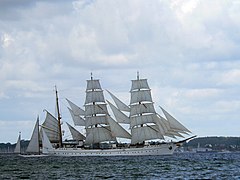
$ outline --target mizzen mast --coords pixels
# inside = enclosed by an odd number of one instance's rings
[[[61,122],[61,118],[59,106],[58,99],[58,93],[57,88],[55,85],[56,100],[57,112],[58,116],[57,114],[58,118],[57,116],[58,122],[58,127],[59,133],[58,131],[59,135],[59,146],[62,147],[63,147],[62,138]]]

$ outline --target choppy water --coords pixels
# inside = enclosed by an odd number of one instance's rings
[[[116,157],[50,157],[28,158],[6,155],[0,155],[0,179],[108,179],[106,178],[113,179],[240,179],[240,153],[229,153],[225,154],[221,153],[211,154],[204,153],[202,154],[175,154],[171,156],[150,156]]]

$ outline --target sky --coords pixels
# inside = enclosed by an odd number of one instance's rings
[[[91,78],[89,73],[93,72],[93,77],[100,80],[103,90],[107,89],[117,96],[127,104],[129,104],[131,80],[135,78],[138,70],[141,78],[147,78],[152,91],[152,95],[156,110],[161,114],[159,105],[165,109],[195,134],[199,136],[240,136],[240,49],[240,1],[236,0],[130,0],[35,0],[0,0],[0,142],[8,142],[15,143],[20,131],[23,139],[30,139],[34,124],[38,115],[42,123],[45,117],[44,108],[55,115],[55,99],[54,88],[56,84],[59,91],[61,113],[64,121],[72,123],[71,117],[67,109],[66,97],[83,108],[85,97],[86,80]],[[107,100],[109,95],[104,91]]]

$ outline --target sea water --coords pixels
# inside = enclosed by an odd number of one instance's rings
[[[15,155],[0,155],[0,179],[68,179],[72,180],[77,179],[240,179],[240,153],[181,153],[168,156],[143,156],[121,157],[28,157],[28,158]]]

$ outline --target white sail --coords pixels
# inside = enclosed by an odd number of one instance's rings
[[[179,132],[174,129],[171,128],[169,123],[168,120],[167,120],[163,117],[160,115],[156,116],[156,120],[155,118],[157,124],[159,127],[160,130],[162,128],[164,133],[162,134],[165,136],[171,137],[172,138],[176,138],[176,136],[180,137],[184,137],[180,134],[179,133]]]
[[[87,90],[97,89],[101,89],[101,86],[99,80],[96,79],[92,80],[94,79],[90,80],[87,80]]]
[[[127,116],[113,105],[113,104],[108,101],[107,101],[116,119],[119,123],[131,124],[130,123],[130,118]]]
[[[20,154],[21,152],[21,136],[20,132],[18,138],[14,151],[14,153],[16,153]]]
[[[99,116],[92,116],[84,118],[86,119],[86,127],[87,127],[99,124],[108,124],[106,115],[103,115]]]
[[[86,97],[85,104],[88,104],[94,102],[100,102],[104,103],[105,102],[103,94],[103,91],[89,91],[86,93]]]
[[[118,137],[123,138],[131,139],[131,135],[121,126],[114,120],[109,116],[108,116],[107,120],[108,120],[110,127],[111,130],[114,137]]]
[[[31,153],[35,153],[39,154],[40,153],[39,140],[39,117],[38,117],[33,131],[29,144],[26,150],[26,152]]]
[[[81,117],[79,115],[75,115],[73,111],[69,108],[68,109],[69,111],[73,120],[75,126],[85,126],[85,120]]]
[[[91,144],[98,143],[106,141],[116,141],[116,139],[112,134],[109,126],[104,126],[102,127],[98,127],[88,128],[86,129],[87,133],[87,135],[85,143],[87,144]]]
[[[131,91],[131,99],[130,104],[132,104],[141,102],[145,101],[143,102],[152,102],[152,99],[150,90],[142,90],[140,91]]]
[[[148,113],[155,113],[155,109],[154,108],[153,103],[145,103],[143,104],[137,104],[131,105],[130,116],[139,115],[139,114]]]
[[[48,151],[53,151],[53,148],[50,142],[50,140],[49,140],[44,128],[41,128],[42,136],[41,134],[42,144],[42,152],[43,154],[47,154],[50,152]]]
[[[73,127],[69,124],[66,122],[67,125],[71,133],[73,140],[75,140],[82,141],[86,139],[86,137]]]
[[[131,125],[130,126],[131,128],[138,125],[149,123],[155,123],[155,116],[157,115],[153,114],[146,114],[148,115],[144,115],[138,116],[130,117],[131,121]]]
[[[58,142],[59,140],[59,133],[58,120],[52,115],[47,111],[46,112],[46,117],[44,123],[43,122],[42,126],[44,129],[48,137],[51,142]]]
[[[149,89],[148,82],[147,84],[147,79],[139,79],[137,80],[132,80],[132,84],[131,91],[139,89]]]
[[[85,111],[78,106],[72,102],[70,100],[66,99],[71,108],[71,110],[72,110],[74,115],[79,116],[84,116],[85,115]]]
[[[97,114],[107,114],[108,112],[106,105],[107,104],[88,104],[90,105],[85,105],[85,115],[87,116],[91,116]]]
[[[183,131],[191,133],[191,131],[189,130],[179,122],[165,110],[161,107],[160,107],[162,110],[169,123],[170,127],[177,130],[181,131],[185,132]]]
[[[91,144],[98,143],[106,141],[115,141],[116,139],[117,138],[113,136],[107,120],[108,111],[106,105],[102,89],[101,88],[99,80],[94,80],[91,76],[91,80],[88,80],[87,83],[86,96],[85,105],[86,133],[86,139],[85,143],[87,144]]]
[[[132,135],[131,144],[141,143],[145,141],[145,140],[160,139],[164,139],[164,138],[159,132],[158,126],[156,125],[148,125],[150,126],[146,126],[137,128],[132,128]]]
[[[123,111],[130,112],[130,107],[125,104],[110,92],[107,90],[107,91],[110,95],[115,103],[119,110]]]

